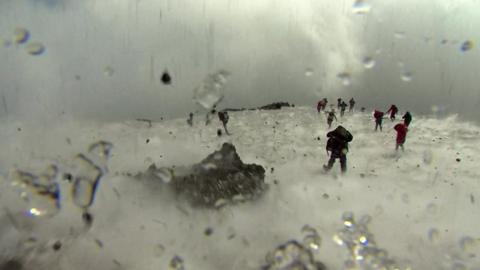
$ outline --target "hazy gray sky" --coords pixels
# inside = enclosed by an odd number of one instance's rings
[[[401,109],[408,109],[421,113],[431,113],[432,107],[460,114],[469,119],[479,119],[480,91],[478,84],[478,48],[480,17],[480,2],[471,0],[447,1],[365,1],[371,8],[367,14],[354,14],[354,1],[300,0],[163,0],[5,0],[0,3],[0,38],[11,40],[15,28],[22,27],[29,30],[31,39],[25,44],[14,44],[0,48],[0,72],[1,116],[39,119],[65,115],[113,120],[144,118],[158,119],[162,116],[181,116],[199,108],[192,100],[194,88],[199,85],[206,75],[220,69],[228,70],[232,74],[225,90],[225,98],[219,107],[251,107],[275,101],[288,101],[300,105],[314,105],[319,97],[326,96],[332,101],[338,97],[356,97],[360,106],[387,108],[390,103],[397,103]],[[32,56],[25,51],[29,42],[42,42],[47,49],[42,55]],[[173,84],[165,87],[159,77],[166,68],[172,76]],[[351,74],[350,85],[344,85],[337,75],[343,72]],[[470,39],[475,46],[465,53],[460,50],[461,44]],[[362,62],[368,56],[376,62],[372,69],[366,69]],[[402,74],[411,74],[411,82],[402,81]]]

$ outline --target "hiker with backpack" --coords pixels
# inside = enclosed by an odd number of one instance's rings
[[[391,121],[394,121],[395,119],[396,114],[398,111],[398,107],[397,109],[396,105],[392,104],[388,111],[386,112],[389,113],[390,113],[390,117]]]
[[[327,123],[329,128],[331,128],[331,124],[332,124],[334,118],[337,122],[339,120],[337,119],[335,114],[335,110],[332,108],[330,112],[327,113]]]
[[[327,103],[327,99],[325,98],[321,100],[320,100],[317,105],[317,112],[320,113],[320,112],[325,110]]]
[[[231,135],[230,134],[227,129],[227,125],[229,118],[228,112],[226,111],[219,111],[218,114],[219,120],[221,121],[224,128],[226,134],[229,135]]]
[[[329,171],[333,166],[337,158],[340,159],[341,170],[344,174],[347,170],[347,159],[346,155],[348,152],[348,143],[352,141],[353,137],[350,132],[343,127],[344,126],[339,125],[336,129],[327,133],[328,138],[326,147],[327,155],[330,151],[330,158],[327,165],[324,165],[323,167],[325,171]]]
[[[349,100],[349,112],[352,112],[354,108],[355,103],[356,103],[353,97]]]
[[[395,150],[397,151],[399,147],[401,147],[403,152],[404,150],[404,146],[403,146],[406,140],[406,136],[408,131],[407,125],[404,123],[399,123],[394,126],[394,128],[397,133],[396,142],[396,146]]]
[[[347,102],[346,104],[343,100],[340,105],[341,109],[340,114],[341,117],[343,117],[346,110],[347,104]]]
[[[380,111],[376,110],[374,110],[374,114],[373,115],[375,119],[375,130],[376,132],[379,127],[381,132],[382,130],[382,124],[384,113]]]

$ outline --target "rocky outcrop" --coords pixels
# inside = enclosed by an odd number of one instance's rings
[[[190,201],[193,206],[220,207],[229,203],[248,200],[252,200],[262,195],[265,190],[266,186],[264,182],[265,174],[265,170],[262,166],[255,164],[244,164],[240,158],[234,146],[229,143],[224,143],[221,149],[212,153],[199,163],[190,167],[158,168],[152,165],[149,169],[149,173],[167,183],[176,193]]]

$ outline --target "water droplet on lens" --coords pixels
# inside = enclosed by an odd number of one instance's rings
[[[406,82],[411,82],[413,77],[412,73],[408,72],[404,72],[401,77],[402,80]]]
[[[161,81],[166,85],[172,84],[171,83],[171,77],[167,70],[165,70],[161,76]]]
[[[50,217],[56,215],[60,210],[60,189],[57,180],[58,168],[54,165],[50,165],[42,174],[38,175],[28,172],[17,170],[12,174],[11,181],[11,185],[18,190],[20,196],[27,204],[26,215],[33,217],[43,217],[41,216]]]
[[[77,167],[74,176],[74,180],[72,186],[72,194],[74,203],[79,207],[84,209],[89,207],[93,203],[96,190],[99,181],[103,175],[101,168],[96,165],[92,161],[82,154],[78,154],[76,158],[76,163]]]
[[[366,69],[370,69],[374,67],[376,63],[374,59],[371,57],[365,57],[363,60],[363,64]]]
[[[358,14],[366,14],[370,12],[371,8],[370,4],[365,0],[356,0],[354,4],[353,5],[353,13]]]
[[[203,81],[200,86],[196,87],[194,90],[194,95],[193,99],[200,105],[205,109],[210,110],[216,106],[224,97],[224,90],[227,79],[230,74],[228,71],[221,70],[213,74],[209,74]]]
[[[339,73],[337,76],[342,82],[343,85],[347,86],[351,84],[351,77],[350,73],[346,72],[341,72],[343,73]]]
[[[304,236],[303,241],[303,245],[308,248],[312,251],[317,251],[320,249],[321,243],[321,237],[317,234],[312,234]]]
[[[169,183],[172,181],[173,177],[172,170],[167,168],[161,168],[154,171],[154,175],[165,183]]]
[[[467,236],[463,236],[459,241],[459,245],[462,251],[466,253],[472,253],[472,252],[475,247],[477,243],[477,241],[471,237]]]
[[[305,72],[305,76],[308,77],[312,76],[314,73],[313,69],[311,68],[307,68]]]
[[[354,223],[354,216],[352,212],[344,212],[342,216],[342,220],[345,227],[353,227]]]
[[[30,34],[28,30],[23,28],[16,28],[14,31],[14,40],[16,43],[17,44],[22,44],[28,41]]]
[[[27,43],[26,49],[27,53],[28,53],[35,56],[43,54],[45,50],[45,46],[41,43],[37,42],[33,42],[28,44]]]
[[[110,77],[114,75],[115,71],[113,68],[114,67],[109,66],[105,66],[103,70],[104,75]]]
[[[105,141],[99,141],[94,143],[89,146],[88,151],[91,157],[96,164],[96,165],[100,165],[103,170],[106,170],[107,164],[107,162],[111,155],[111,151],[113,148],[113,144],[109,142]]]
[[[468,40],[464,42],[463,42],[460,48],[461,51],[464,52],[471,50],[474,46],[474,45],[473,41],[469,40]]]
[[[169,264],[169,270],[184,270],[184,262],[182,258],[176,255],[171,259],[171,260]]]

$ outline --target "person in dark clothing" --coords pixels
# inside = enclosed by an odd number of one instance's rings
[[[396,113],[398,112],[398,108],[396,106],[392,104],[388,111],[386,112],[389,113],[390,113],[390,117],[391,121],[394,121],[395,119]]]
[[[320,112],[325,110],[327,103],[327,101],[325,97],[324,99],[320,100],[317,105],[317,112],[320,113]]]
[[[229,135],[231,135],[230,134],[227,129],[227,125],[229,118],[228,112],[226,111],[219,111],[218,114],[219,120],[221,121],[224,128],[226,134]]]
[[[349,106],[350,104],[349,108],[349,112],[352,112],[354,108],[355,103],[356,103],[353,97],[349,100]]]
[[[342,101],[341,97],[340,99],[339,97],[337,100],[337,109],[340,109]]]
[[[347,107],[348,106],[347,103],[346,104],[343,100],[340,106],[341,107],[340,116],[343,117]]]
[[[190,112],[189,117],[187,120],[187,124],[190,126],[194,125],[193,124],[193,113],[191,113]]]
[[[338,121],[335,114],[335,110],[332,108],[332,109],[329,113],[328,111],[327,118],[327,123],[329,128],[331,128],[331,124],[332,124],[334,118],[337,122]]]
[[[406,126],[407,127],[408,127],[412,120],[412,115],[407,111],[402,118],[403,120],[404,118],[404,123]]]
[[[383,112],[376,110],[375,109],[373,116],[374,116],[376,125],[375,126],[375,130],[376,132],[379,127],[381,132],[382,130],[382,122],[384,114]]]
[[[329,171],[333,166],[337,158],[340,159],[341,170],[344,174],[347,170],[347,159],[346,155],[348,152],[348,143],[352,141],[353,137],[350,132],[340,125],[334,130],[327,133],[328,138],[326,147],[327,153],[330,152],[330,158],[327,165],[324,165],[323,167],[325,171]]]
[[[401,147],[403,152],[404,150],[404,146],[403,146],[406,140],[406,136],[408,131],[407,125],[403,123],[399,123],[394,126],[394,128],[397,133],[396,142],[396,146],[395,150],[398,150],[399,147]]]

